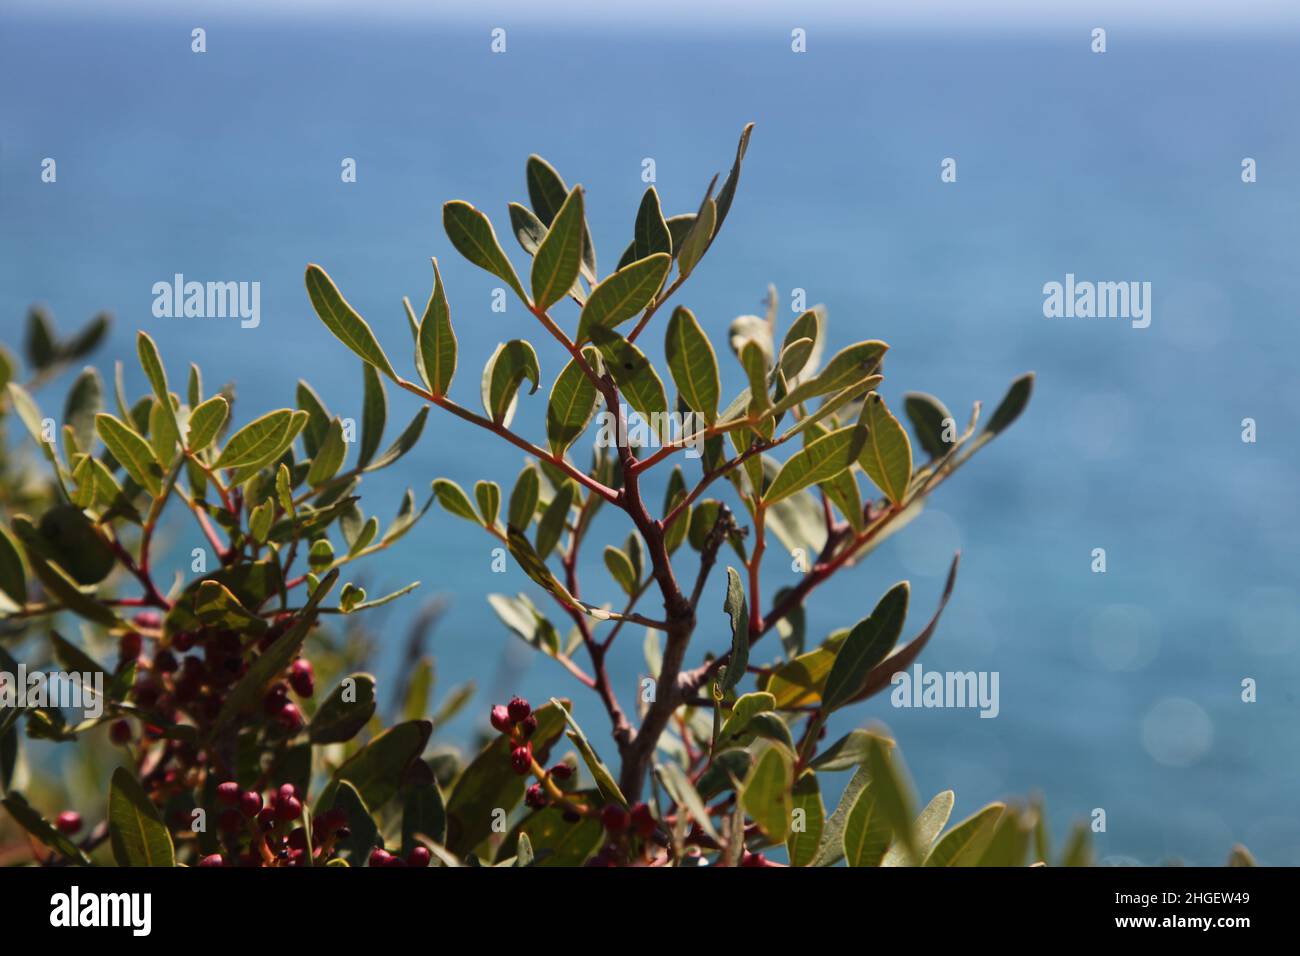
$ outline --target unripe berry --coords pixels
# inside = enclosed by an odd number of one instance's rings
[[[604,827],[610,834],[617,834],[623,832],[629,824],[629,816],[626,810],[615,804],[608,804],[601,810],[601,820]]]
[[[227,781],[217,786],[216,791],[217,798],[224,806],[234,807],[238,805],[241,793],[239,785],[236,781]]]
[[[224,860],[221,854],[211,854],[202,858],[199,862],[198,867],[219,867],[224,866]]]
[[[524,775],[528,773],[531,768],[531,743],[520,746],[514,747],[511,752],[511,764],[516,773],[520,775]]]
[[[276,716],[276,721],[288,731],[296,731],[302,727],[303,723],[301,712],[295,704],[289,702],[284,705]]]
[[[500,732],[505,733],[509,732],[511,726],[511,722],[506,705],[496,705],[491,709],[490,720],[492,726]]]
[[[312,697],[314,693],[314,674],[311,663],[302,658],[293,661],[290,673],[289,682],[294,691],[300,696],[306,698]]]
[[[239,810],[245,817],[250,818],[258,815],[263,809],[263,801],[261,796],[258,792],[250,790],[243,793],[239,798]]]
[[[162,619],[160,614],[155,611],[148,610],[138,612],[133,618],[133,623],[142,628],[149,629],[158,629],[162,624]]]
[[[288,799],[280,799],[277,803],[275,809],[275,814],[277,819],[283,821],[289,821],[298,819],[301,815],[302,811],[302,803],[295,797],[290,796]]]
[[[527,700],[517,696],[510,700],[507,706],[508,714],[510,720],[515,723],[525,720],[532,712]]]
[[[119,659],[124,662],[136,660],[140,655],[142,648],[142,638],[139,633],[131,631],[124,634],[119,641]]]
[[[128,721],[124,719],[120,719],[113,722],[110,727],[109,732],[110,741],[115,745],[122,746],[130,742],[132,738],[132,734],[131,727]]]
[[[64,811],[57,816],[56,825],[59,831],[66,835],[70,835],[74,834],[80,830],[82,826],[82,819],[79,813],[72,811]]]
[[[407,864],[412,867],[422,868],[430,866],[431,856],[430,851],[425,847],[421,845],[417,845],[408,854],[406,860]]]
[[[656,822],[646,803],[638,803],[633,809],[631,815],[631,823],[639,837],[646,838],[653,834],[656,829]]]

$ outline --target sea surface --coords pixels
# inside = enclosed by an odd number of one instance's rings
[[[29,303],[46,302],[65,331],[107,308],[117,323],[96,361],[125,360],[128,390],[146,388],[132,355],[137,327],[155,336],[175,381],[197,360],[209,385],[237,382],[239,421],[292,402],[297,379],[307,378],[338,414],[359,417],[359,363],[312,315],[301,280],[306,262],[322,263],[412,377],[402,295],[423,304],[439,257],[461,350],[453,398],[477,408],[479,371],[498,342],[524,335],[538,344],[547,388],[562,359],[516,301],[493,313],[494,279],[459,258],[440,229],[441,202],[461,197],[488,211],[520,269],[505,204],[525,200],[524,159],[535,151],[583,186],[602,270],[612,268],[628,239],[649,158],[668,213],[694,211],[712,174],[727,172],[743,124],[756,124],[737,199],[719,238],[681,297],[719,343],[727,390],[743,380],[723,342],[733,317],[757,311],[771,282],[787,324],[795,288],[828,308],[832,346],[878,337],[891,343],[883,394],[895,408],[910,389],[936,393],[963,420],[974,400],[995,403],[1016,374],[1038,373],[1026,416],[935,495],[926,513],[864,564],[816,591],[808,609],[810,642],[861,619],[894,581],[912,581],[911,635],[933,613],[953,551],[963,553],[956,591],[923,663],[927,669],[998,672],[1001,708],[995,720],[961,709],[896,709],[884,695],[840,718],[833,734],[879,719],[897,735],[921,800],[951,786],[960,818],[990,800],[1041,791],[1059,844],[1068,822],[1106,812],[1097,852],[1109,862],[1221,863],[1238,840],[1266,863],[1300,865],[1300,739],[1297,735],[1300,351],[1300,37],[1284,33],[1112,31],[1106,54],[1090,53],[1086,29],[1004,34],[809,25],[808,52],[792,53],[788,28],[511,26],[505,55],[490,52],[489,23],[206,18],[207,53],[191,53],[191,19],[0,13],[0,338],[16,346]],[[399,545],[366,565],[372,595],[419,578],[419,592],[373,619],[382,634],[381,678],[394,679],[407,627],[424,600],[443,594],[451,603],[433,638],[441,691],[476,677],[480,694],[444,739],[468,742],[495,700],[570,694],[592,739],[606,742],[600,707],[559,665],[531,654],[494,618],[485,595],[536,590],[518,570],[490,573],[492,540],[437,508]],[[363,504],[386,521],[407,486],[424,498],[432,478],[514,480],[521,453],[464,423],[435,413],[418,447],[393,470],[365,479]],[[260,282],[261,323],[154,317],[152,287],[180,273],[190,280]],[[1151,321],[1043,317],[1043,285],[1076,280],[1151,283]],[[610,662],[618,694],[630,703],[643,666],[641,629],[627,628]],[[713,579],[692,659],[727,645],[720,576]],[[594,545],[584,559],[587,598],[615,597]],[[545,394],[521,398],[517,428],[541,437]],[[390,435],[419,407],[390,390]],[[628,530],[607,512],[592,539],[622,540]],[[58,410],[70,374],[37,395]],[[194,530],[176,525],[170,540],[187,551]],[[795,573],[774,561],[768,591]],[[57,160],[57,183],[40,181],[44,158]],[[956,160],[957,182],[940,181],[943,159]],[[357,182],[341,182],[343,159],[356,160]],[[1245,157],[1256,161],[1257,182],[1241,181]],[[1256,682],[1256,702],[1242,701],[1244,679]]]

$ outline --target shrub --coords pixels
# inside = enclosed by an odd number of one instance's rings
[[[665,308],[705,257],[731,210],[751,129],[745,128],[729,175],[692,212],[665,218],[654,186],[646,191],[616,269],[600,276],[582,193],[536,155],[525,166],[530,205],[509,205],[510,230],[532,262],[526,288],[482,212],[458,200],[443,206],[444,227],[455,249],[502,281],[559,349],[562,365],[548,393],[544,441],[511,430],[522,386],[541,387],[539,352],[522,337],[498,345],[482,373],[480,414],[448,396],[460,355],[437,262],[423,314],[406,305],[417,377],[400,376],[373,332],[318,265],[306,268],[307,295],[323,323],[363,360],[364,424],[352,461],[342,422],[304,382],[294,404],[232,427],[232,390],[207,395],[196,365],[177,395],[152,340],[141,331],[137,351],[151,390],[128,402],[119,368],[109,413],[98,373],[88,368],[74,381],[57,435],[7,357],[5,423],[16,415],[41,450],[53,482],[35,482],[17,461],[3,460],[6,521],[0,532],[1,670],[20,672],[15,656],[103,678],[102,715],[75,721],[46,700],[0,710],[0,777],[6,807],[41,859],[125,864],[422,866],[437,863],[749,865],[1018,864],[1049,859],[1041,806],[992,804],[945,832],[954,796],[945,790],[918,812],[893,740],[879,727],[824,741],[829,717],[880,692],[930,641],[958,574],[955,556],[939,607],[908,643],[898,647],[909,608],[908,582],[893,585],[864,617],[810,645],[803,608],[820,583],[857,563],[918,513],[928,497],[1024,411],[1033,376],[1021,376],[982,426],[978,403],[962,428],[939,400],[917,391],[900,400],[917,445],[879,392],[886,343],[860,340],[826,357],[826,314],[818,307],[798,315],[778,342],[773,297],[766,316],[740,316],[727,335],[748,387],[724,404],[715,347],[688,307]],[[563,697],[492,705],[488,740],[469,760],[427,749],[433,732],[473,691],[455,690],[428,720],[429,662],[421,659],[400,693],[400,719],[383,729],[374,677],[357,670],[366,647],[328,627],[404,594],[371,598],[352,575],[357,562],[406,534],[433,502],[494,538],[539,592],[488,599],[504,625],[594,693],[608,716],[615,768],[604,762]],[[485,478],[470,493],[440,477],[422,504],[409,491],[387,526],[360,508],[362,477],[401,460],[423,431],[430,405],[514,445],[530,458],[508,492]],[[105,806],[54,820],[13,787],[21,720],[29,738],[119,750]],[[213,559],[170,587],[155,577],[155,532],[173,511],[190,513]],[[631,709],[611,682],[606,660],[629,623],[645,628],[648,672]],[[29,384],[43,381],[90,346],[59,343],[46,316],[34,312],[28,338]],[[629,523],[627,538],[602,548],[608,580],[579,582],[579,555],[603,507]],[[385,452],[386,380],[427,402]],[[765,594],[763,569],[780,550],[803,570],[795,584]],[[674,403],[645,345],[658,317]],[[853,771],[829,816],[821,795],[825,775]],[[1088,861],[1086,830],[1077,828],[1060,861]],[[649,501],[649,474],[667,470],[661,507]],[[574,445],[597,432],[588,467],[575,463]],[[541,607],[549,604],[572,625],[567,637]],[[85,636],[68,638],[55,625],[76,619]],[[702,653],[696,631],[723,637]]]

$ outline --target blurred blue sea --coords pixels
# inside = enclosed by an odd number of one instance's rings
[[[962,419],[974,399],[995,403],[1017,373],[1039,373],[1029,413],[936,496],[928,512],[858,569],[818,590],[809,608],[810,641],[861,618],[894,580],[913,580],[912,634],[933,611],[953,549],[963,554],[956,592],[923,662],[927,669],[1000,671],[1001,715],[989,721],[968,710],[896,710],[881,696],[831,729],[880,718],[898,735],[922,800],[952,786],[960,818],[989,800],[1041,788],[1059,842],[1068,820],[1106,809],[1103,858],[1218,863],[1241,840],[1265,863],[1300,865],[1297,596],[1300,246],[1300,36],[1286,34],[1113,32],[1106,55],[1090,54],[1085,32],[995,34],[853,30],[809,22],[809,53],[791,54],[788,29],[510,29],[507,55],[490,55],[487,24],[206,20],[208,53],[190,53],[190,20],[0,15],[0,338],[16,346],[28,304],[44,300],[66,330],[103,308],[118,316],[111,340],[94,360],[125,359],[129,390],[146,387],[133,358],[137,327],[156,337],[175,379],[197,360],[209,385],[238,382],[238,420],[293,401],[295,381],[306,377],[339,414],[359,416],[359,365],[312,315],[301,281],[306,262],[321,262],[411,375],[402,295],[422,304],[439,257],[462,352],[453,398],[476,408],[479,370],[497,342],[523,334],[538,344],[548,387],[562,362],[514,300],[503,316],[489,310],[495,280],[460,259],[440,230],[440,203],[462,197],[490,212],[508,249],[506,202],[525,199],[524,158],[536,151],[584,187],[602,269],[610,269],[630,236],[644,158],[653,157],[667,213],[693,211],[711,174],[727,170],[743,123],[757,122],[737,199],[722,234],[681,298],[718,338],[775,283],[787,324],[793,287],[828,307],[833,347],[870,337],[891,342],[884,396],[897,408],[906,389],[934,392]],[[434,640],[441,689],[477,676],[481,694],[448,736],[465,742],[493,699],[572,694],[590,736],[605,741],[602,711],[557,664],[527,655],[486,606],[486,593],[532,590],[522,573],[489,574],[490,540],[435,508],[407,539],[369,565],[372,594],[420,578],[420,595],[453,599]],[[432,478],[512,480],[520,454],[467,425],[435,414],[420,445],[395,470],[365,480],[363,504],[386,521],[407,485],[423,497]],[[151,287],[178,272],[193,280],[260,281],[262,324],[153,318]],[[1153,323],[1043,318],[1042,285],[1065,277],[1153,283]],[[639,629],[632,628],[611,660],[618,694],[629,702],[643,664]],[[718,577],[693,657],[726,644]],[[382,617],[391,677],[417,597]],[[596,548],[588,549],[585,597],[614,596]],[[516,426],[542,435],[543,393],[522,400]],[[418,406],[390,392],[392,436]],[[58,410],[67,377],[37,395]],[[40,182],[42,158],[58,160],[58,184]],[[357,159],[358,183],[340,183],[342,158]],[[939,182],[942,158],[958,160],[958,182]],[[1259,182],[1241,183],[1241,158],[1258,161]],[[739,367],[723,354],[725,385],[740,388]],[[1106,548],[1108,573],[1091,574],[1092,549]],[[1258,680],[1258,703],[1240,701],[1245,677]],[[1241,442],[1245,417],[1258,421],[1258,443]],[[773,563],[767,590],[794,576]],[[597,530],[627,534],[608,513]]]

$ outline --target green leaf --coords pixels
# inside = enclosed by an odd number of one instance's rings
[[[773,406],[772,413],[779,414],[813,398],[836,393],[853,386],[874,374],[879,367],[888,347],[884,342],[872,340],[853,344],[838,352],[820,373],[801,381]]]
[[[108,804],[108,818],[110,838],[114,859],[119,866],[134,867],[175,867],[175,855],[171,835],[160,814],[131,772],[120,766],[112,775]]]
[[[732,567],[727,567],[728,580],[723,609],[729,615],[731,630],[731,653],[722,683],[722,689],[724,693],[735,687],[745,673],[748,664],[749,642],[749,614],[742,580],[738,571]]]
[[[367,472],[373,472],[388,467],[403,457],[418,442],[428,416],[430,406],[425,406],[420,408],[392,445],[376,458],[370,461],[363,469]]]
[[[672,257],[665,253],[657,253],[631,263],[618,270],[594,287],[580,315],[577,336],[579,342],[594,338],[596,328],[611,329],[632,318],[649,305],[660,288],[671,267]]]
[[[777,743],[766,747],[752,767],[741,789],[741,805],[768,838],[774,842],[783,843],[790,829],[793,807],[793,758],[785,748]]]
[[[368,324],[350,305],[343,297],[328,274],[319,265],[309,264],[305,274],[305,283],[311,303],[319,318],[335,336],[361,358],[391,379],[397,380],[396,374]]]
[[[103,581],[117,565],[116,556],[96,525],[88,519],[83,511],[75,505],[55,505],[41,516],[38,527],[43,554],[69,573],[78,585],[93,585]]]
[[[705,834],[716,840],[720,839],[704,800],[683,769],[677,763],[669,762],[657,767],[657,772],[663,785],[679,808],[684,809]]]
[[[431,779],[425,782],[405,787],[402,793],[402,852],[405,856],[416,846],[421,844],[418,834],[440,843],[446,839],[446,807],[440,790],[435,782]]]
[[[544,511],[539,521],[535,543],[537,554],[545,561],[562,537],[575,496],[575,484],[566,481],[557,491],[554,497]]]
[[[883,813],[873,786],[874,781],[866,786],[858,793],[844,822],[843,835],[843,851],[846,862],[851,867],[874,867],[879,865],[890,843],[892,832],[890,826]]]
[[[242,428],[230,437],[215,463],[216,468],[233,469],[266,463],[267,457],[274,454],[291,430],[295,412],[289,409],[280,409],[265,414]],[[305,424],[306,415],[302,413]]]
[[[931,850],[936,839],[948,821],[954,802],[955,796],[952,790],[946,790],[936,795],[917,817],[913,829],[916,836],[916,845],[919,856],[925,858]],[[882,866],[905,866],[908,862],[906,847],[896,841],[890,848],[881,863]]]
[[[564,455],[573,443],[587,428],[594,414],[598,397],[595,385],[578,363],[577,359],[572,359],[563,369],[552,388],[548,404],[546,425],[549,447],[555,455]],[[583,356],[590,367],[595,368],[598,360],[597,352],[593,349],[583,349]]]
[[[24,344],[24,351],[29,363],[37,370],[45,370],[59,360],[59,349],[56,335],[50,315],[43,307],[36,306],[29,309]]]
[[[866,426],[866,437],[862,444],[859,461],[869,477],[895,506],[902,504],[906,496],[912,473],[912,453],[906,430],[888,410],[878,393],[872,391],[867,397],[859,423]]]
[[[0,524],[0,590],[20,606],[26,603],[27,586],[23,562],[17,543],[8,529]]]
[[[736,155],[731,168],[717,196],[717,221],[713,231],[715,235],[720,229],[731,207],[739,181],[742,164],[752,132],[754,124],[749,122],[743,129],[737,145]]]
[[[858,456],[864,437],[857,426],[847,426],[815,439],[802,449],[792,455],[782,466],[763,496],[764,504],[773,504],[814,484],[831,480],[849,468]]]
[[[487,216],[467,202],[457,200],[445,203],[443,209],[443,222],[445,231],[455,248],[469,261],[506,282],[525,304],[531,304],[513,267],[497,240],[491,223]]]
[[[929,394],[912,391],[904,396],[904,410],[912,425],[920,445],[931,459],[941,458],[953,447],[943,436],[946,428],[955,426],[955,421],[946,407],[940,400]]]
[[[340,743],[350,740],[364,728],[376,710],[375,680],[372,675],[364,673],[353,673],[343,680],[319,706],[309,725],[309,738],[313,744]]]
[[[557,216],[569,192],[567,185],[557,171],[542,157],[534,154],[529,156],[526,165],[526,178],[530,201],[540,222],[549,228]],[[582,274],[594,285],[596,272],[596,260],[594,246],[584,222]]]
[[[604,830],[598,817],[584,817],[576,822],[565,819],[566,810],[553,804],[524,818],[504,841],[497,855],[499,861],[518,854],[518,846],[525,835],[532,846],[534,855],[533,867],[580,867],[605,839]]]
[[[494,482],[481,480],[475,483],[475,496],[479,506],[479,510],[485,526],[491,527],[495,525],[499,511],[501,496],[500,487]]]
[[[702,414],[707,424],[711,425],[716,421],[720,388],[718,363],[712,345],[690,309],[680,306],[674,310],[667,327],[665,350],[670,373],[682,399],[690,409]]]
[[[696,215],[695,221],[680,248],[676,252],[680,275],[685,277],[691,274],[711,243],[716,226],[718,212],[716,202],[711,198],[706,198]]]
[[[551,698],[551,703],[560,708],[570,729],[565,734],[575,746],[592,775],[602,800],[607,804],[616,803],[624,807],[629,805],[609,770],[599,757],[567,707],[555,698]]]
[[[528,464],[521,471],[513,488],[508,507],[507,522],[509,528],[521,531],[526,530],[531,523],[537,507],[540,493],[540,480],[536,469]]]
[[[95,415],[102,410],[103,389],[99,374],[93,367],[87,367],[79,375],[69,390],[64,409],[64,419],[66,426],[72,428],[78,448],[89,452],[95,435]]]
[[[312,460],[305,480],[309,488],[318,488],[335,476],[345,459],[346,447],[341,420],[336,417],[330,423],[324,438]]]
[[[476,524],[481,524],[480,518],[468,496],[457,483],[448,479],[439,478],[434,480],[432,484],[432,489],[439,504],[451,514],[464,518]]]
[[[387,398],[382,380],[374,368],[368,364],[362,364],[363,384],[362,431],[358,450],[357,465],[363,468],[369,464],[381,443],[387,419]]]
[[[645,355],[634,345],[615,332],[599,328],[593,331],[593,340],[605,362],[606,367],[631,407],[650,424],[662,423],[666,420],[667,400],[662,381]]]
[[[866,759],[868,744],[872,734],[867,731],[859,729],[852,731],[828,747],[809,762],[809,766],[821,772],[832,772],[845,770],[861,765]]]
[[[323,799],[316,809],[318,814],[331,809],[341,809],[344,814],[348,836],[337,841],[335,846],[339,856],[353,865],[367,865],[370,853],[381,841],[378,827],[358,790],[349,782],[345,780],[329,784],[323,797],[328,796],[328,804]]]
[[[172,429],[179,435],[180,428],[170,396],[165,370],[156,345],[151,337],[141,329],[137,334],[137,349],[140,363],[164,413],[169,417]]]
[[[498,345],[485,368],[481,389],[484,408],[494,423],[508,425],[513,415],[518,390],[525,379],[531,382],[530,394],[535,393],[539,386],[541,373],[534,347],[525,340],[516,339]]]
[[[457,365],[457,340],[451,325],[449,308],[436,258],[433,262],[434,276],[434,287],[423,314],[418,330],[416,359],[417,369],[430,392],[436,396],[445,395],[450,387]]]
[[[618,264],[618,268],[656,253],[672,253],[672,239],[671,234],[662,214],[660,200],[655,188],[652,184],[647,189],[640,204],[634,226],[634,237]]]
[[[629,558],[622,550],[612,545],[604,547],[604,562],[611,575],[623,591],[630,596],[635,592],[639,585],[635,571]]]
[[[264,620],[245,608],[230,590],[216,580],[207,579],[200,583],[194,601],[194,611],[199,620],[209,627],[242,630],[261,634],[267,626]]]
[[[346,781],[355,787],[367,807],[373,812],[381,807],[396,795],[406,771],[422,754],[432,731],[432,726],[428,720],[415,720],[398,724],[382,732],[348,759],[334,773],[333,784]]]
[[[229,404],[225,397],[218,394],[201,403],[191,411],[188,424],[187,449],[195,452],[204,450],[216,437],[226,422],[229,414]]]
[[[792,793],[793,801],[792,826],[786,838],[786,845],[791,867],[809,867],[815,858],[825,823],[825,810],[816,773],[806,770],[796,782]]]
[[[1015,380],[1002,400],[993,413],[984,430],[993,435],[998,434],[1006,429],[1021,415],[1028,403],[1032,394],[1035,377],[1034,373],[1030,372],[1023,375]]]
[[[871,671],[886,658],[900,636],[906,616],[911,586],[905,581],[895,585],[882,597],[870,615],[854,626],[839,648],[822,691],[822,710],[827,714],[853,699],[862,687]]]
[[[533,263],[531,277],[534,304],[537,309],[544,310],[565,296],[579,277],[584,245],[585,225],[582,186],[575,186],[569,193],[550,224],[547,234],[538,247]]]
[[[101,413],[96,416],[96,430],[109,451],[134,481],[156,498],[161,492],[163,475],[162,467],[149,443],[134,430],[109,413]]]
[[[957,825],[939,840],[924,861],[924,866],[972,866],[976,864],[991,839],[998,820],[1005,810],[1005,804],[996,802],[987,806]]]
[[[85,866],[91,865],[91,859],[76,844],[47,820],[34,808],[30,805],[23,794],[12,790],[0,802],[20,826],[29,834],[43,844],[70,860],[75,861]]]
[[[894,760],[896,752],[891,742],[882,738],[873,736],[868,743],[867,768],[872,777],[869,789],[874,797],[883,820],[893,832],[895,838],[903,847],[912,861],[919,865],[921,860],[912,826],[914,812],[912,798]]]
[[[725,745],[729,743],[745,729],[755,715],[775,709],[775,698],[769,693],[761,692],[743,694],[734,703],[731,710],[718,735],[719,744]]]
[[[554,626],[533,604],[524,593],[513,598],[502,594],[488,594],[487,601],[504,625],[531,646],[551,655],[559,651],[559,636]]]

